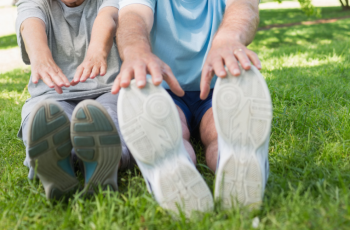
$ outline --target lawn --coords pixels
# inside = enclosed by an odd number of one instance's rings
[[[123,173],[119,177],[120,193],[100,194],[90,199],[82,199],[76,195],[66,203],[52,204],[45,199],[44,191],[40,183],[27,181],[27,170],[22,164],[25,154],[22,142],[15,137],[20,123],[21,106],[29,95],[25,90],[29,74],[28,70],[16,70],[0,75],[0,125],[1,129],[0,142],[0,229],[148,229],[252,229],[252,220],[257,216],[260,220],[259,229],[347,229],[350,224],[350,197],[349,193],[350,177],[350,121],[350,18],[330,24],[281,28],[258,32],[255,40],[249,47],[259,54],[263,65],[262,73],[266,78],[272,97],[274,110],[270,147],[270,174],[261,211],[250,212],[240,208],[224,211],[218,209],[201,217],[187,221],[182,218],[175,220],[159,207],[147,191],[141,175],[137,169]],[[195,143],[199,161],[198,167],[212,189],[214,176],[204,165],[203,151],[200,144]],[[272,19],[270,14],[283,15],[296,10],[261,11],[262,23]],[[289,23],[287,16],[283,23]]]

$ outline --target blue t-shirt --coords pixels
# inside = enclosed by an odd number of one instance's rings
[[[151,8],[154,13],[154,24],[151,33],[151,42],[153,53],[159,57],[164,62],[169,65],[184,91],[196,91],[200,90],[200,84],[202,68],[211,46],[212,41],[222,21],[226,6],[226,0],[132,0],[119,0],[120,9],[131,4],[142,4]],[[210,85],[213,89],[215,82],[215,77]],[[167,84],[163,82],[164,88],[169,88]]]

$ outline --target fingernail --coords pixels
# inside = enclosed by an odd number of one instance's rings
[[[226,71],[220,71],[219,75],[221,76],[225,76],[226,75]]]
[[[241,72],[237,69],[236,68],[233,72],[234,75],[239,75],[240,73]]]
[[[158,76],[157,76],[153,79],[158,82],[158,81],[162,81],[162,77]]]
[[[145,81],[143,80],[139,80],[138,82],[137,80],[137,85],[138,87],[143,86],[145,85]]]

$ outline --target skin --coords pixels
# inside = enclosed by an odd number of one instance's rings
[[[249,70],[252,64],[261,70],[261,64],[257,55],[245,47],[253,40],[259,21],[258,0],[228,0],[224,17],[222,23],[215,36],[210,50],[203,66],[200,87],[201,90],[200,99],[206,99],[210,90],[210,84],[214,74],[221,78],[226,78],[225,65],[233,76],[240,76],[240,71],[238,64],[238,60],[245,70]],[[152,52],[149,37],[151,29],[153,25],[154,17],[152,10],[149,7],[137,4],[127,6],[120,11],[118,32],[117,33],[117,41],[120,54],[123,61],[120,73],[116,79],[112,89],[112,93],[117,94],[122,87],[128,87],[132,78],[136,78],[137,87],[142,88],[146,85],[146,74],[151,74],[153,84],[158,85],[164,80],[169,84],[171,90],[178,96],[183,96],[184,92],[178,83],[170,68],[155,55]],[[216,170],[217,155],[218,149],[217,136],[212,109],[209,109],[203,117],[199,128],[201,139],[205,148],[207,165],[214,171]],[[183,138],[185,146],[194,162],[196,162],[194,151],[189,142],[189,132],[185,117],[180,108],[178,108],[183,130]]]
[[[86,56],[82,64],[77,69],[77,71],[72,81],[70,82],[57,65],[54,60],[51,52],[48,46],[47,36],[45,28],[45,23],[41,20],[37,18],[29,18],[24,21],[21,26],[21,34],[31,63],[32,75],[32,81],[35,85],[41,80],[48,86],[55,89],[58,94],[63,94],[62,87],[69,87],[85,81],[89,77],[92,79],[99,75],[104,76],[107,70],[107,57],[113,43],[113,36],[116,32],[118,15],[118,9],[111,7],[104,7],[99,13],[95,21],[92,31],[92,36]],[[81,5],[85,0],[62,0],[63,3],[69,7],[75,7]]]

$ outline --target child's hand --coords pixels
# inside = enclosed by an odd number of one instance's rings
[[[51,53],[47,55],[41,55],[40,58],[32,58],[31,60],[32,78],[32,83],[37,84],[41,78],[41,81],[42,79],[44,83],[51,88],[55,88],[55,89],[58,94],[63,94],[62,87],[67,87],[71,86],[67,78],[63,73],[61,69],[57,66],[52,57]]]
[[[91,52],[89,55],[89,51],[82,64],[78,67],[75,75],[71,83],[72,86],[76,85],[80,82],[84,82],[89,78],[94,79],[97,75],[103,76],[106,74],[107,70],[107,56],[102,54],[96,53]]]

